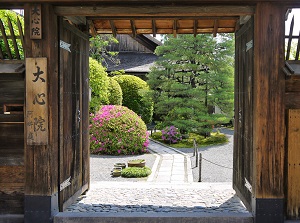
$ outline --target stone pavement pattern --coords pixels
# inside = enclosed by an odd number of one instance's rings
[[[189,156],[179,151],[151,142],[149,148],[156,153],[157,157],[152,169],[152,173],[149,177],[147,181],[141,182],[108,181],[92,182],[90,190],[79,198],[76,203],[67,208],[66,213],[105,213],[110,214],[114,213],[135,214],[157,214],[161,213],[166,214],[221,214],[243,214],[251,216],[233,190],[231,183],[193,183],[191,166]]]
[[[69,212],[109,213],[118,213],[122,212],[127,213],[155,213],[157,212],[172,213],[249,213],[234,192],[230,183],[186,183],[180,184],[137,182],[95,182],[91,184],[91,188],[89,192],[79,198],[77,203],[70,206],[66,211]]]

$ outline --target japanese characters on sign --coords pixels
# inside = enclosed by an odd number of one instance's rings
[[[48,114],[47,75],[47,58],[26,58],[26,115],[25,120],[27,145],[48,145]]]
[[[42,18],[41,5],[39,4],[35,4],[31,6],[30,11],[30,39],[42,39]]]

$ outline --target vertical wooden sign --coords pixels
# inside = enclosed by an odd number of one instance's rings
[[[26,117],[25,117],[27,145],[48,145],[48,99],[47,88],[47,58],[26,58]]]
[[[42,17],[41,4],[33,4],[30,9],[30,39],[42,39]]]

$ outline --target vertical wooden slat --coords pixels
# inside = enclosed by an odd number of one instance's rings
[[[156,24],[155,20],[152,20],[152,29],[153,37],[156,37],[157,29],[156,28]]]
[[[135,21],[134,20],[130,20],[131,27],[132,31],[132,34],[135,39],[136,36],[136,30]]]
[[[10,19],[8,16],[7,20],[11,36],[12,44],[13,42],[14,50],[16,55],[16,59],[20,59],[19,49],[18,48],[16,40],[16,35],[15,35],[11,20]]]
[[[297,46],[295,60],[299,60],[300,46],[300,30],[299,33],[298,42]]]
[[[110,24],[112,31],[114,37],[116,38],[117,34],[117,31],[113,20],[110,20]]]
[[[13,59],[12,56],[8,41],[7,34],[5,33],[5,29],[2,21],[0,18],[0,28],[2,35],[3,39],[6,49],[6,51],[8,55],[9,59]]]
[[[287,197],[287,214],[290,219],[299,219],[300,215],[300,180],[299,176],[300,168],[300,138],[300,109],[292,109],[288,111],[288,133],[287,137],[288,149],[288,174]]]
[[[198,36],[197,35],[198,23],[198,21],[196,18],[194,21],[194,31],[193,29],[194,37]]]
[[[288,42],[286,54],[286,60],[289,60],[291,47],[292,40],[293,36],[294,22],[294,15],[291,21],[290,29],[289,34]]]
[[[20,38],[23,50],[23,51],[25,57],[25,49],[24,40],[24,36],[22,27],[19,17],[17,17],[17,24]]]
[[[174,20],[173,23],[173,35],[175,39],[177,36],[177,20]]]
[[[219,25],[219,21],[217,20],[218,19],[214,20],[214,26],[213,33],[213,37],[216,37]]]

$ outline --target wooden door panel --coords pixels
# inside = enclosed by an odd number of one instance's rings
[[[89,156],[86,155],[89,148],[88,146],[83,147],[83,139],[85,142],[88,135],[82,133],[87,131],[86,121],[88,118],[87,109],[88,111],[88,103],[84,104],[85,108],[83,111],[83,100],[86,100],[86,94],[82,91],[89,88],[81,86],[88,83],[83,82],[83,79],[88,77],[88,64],[85,58],[88,57],[88,36],[69,24],[61,20],[60,23],[60,41],[62,41],[66,44],[70,44],[69,48],[60,48],[60,95],[60,130],[61,134],[60,143],[60,191],[59,195],[60,203],[60,210],[63,210],[87,188],[88,180],[86,170],[90,170],[84,166],[89,165]]]

